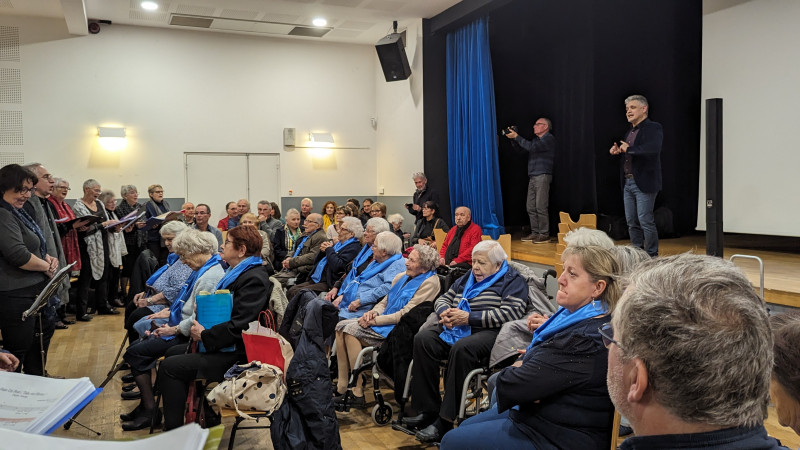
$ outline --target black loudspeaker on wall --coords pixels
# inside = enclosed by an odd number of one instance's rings
[[[411,71],[404,47],[404,42],[400,33],[391,33],[377,42],[376,49],[385,78],[387,82],[405,80],[411,75]]]
[[[706,231],[707,243],[706,254],[721,257],[723,256],[723,179],[722,165],[723,157],[723,111],[721,98],[706,99],[706,209]]]

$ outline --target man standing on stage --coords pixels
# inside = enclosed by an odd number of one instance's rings
[[[534,125],[534,137],[530,141],[518,135],[514,129],[509,128],[505,136],[513,140],[528,152],[528,172],[529,180],[526,206],[531,226],[531,234],[521,239],[524,241],[531,241],[536,244],[550,242],[548,208],[550,183],[551,185],[556,146],[556,139],[551,133],[552,122],[546,118],[539,118]]]
[[[620,161],[620,174],[623,191],[625,213],[632,245],[646,250],[648,254],[654,257],[658,255],[658,234],[653,213],[656,196],[662,187],[662,180],[660,156],[663,138],[662,125],[648,118],[648,101],[643,95],[633,95],[625,99],[626,113],[627,120],[632,126],[620,143],[614,143],[610,150],[610,154],[615,155],[624,154]]]

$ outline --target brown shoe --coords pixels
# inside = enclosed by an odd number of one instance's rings
[[[547,235],[538,235],[533,241],[534,244],[541,244],[550,243],[550,237]]]
[[[522,242],[527,242],[525,241],[531,242],[535,241],[539,236],[538,234],[532,233],[522,238],[521,239]]]

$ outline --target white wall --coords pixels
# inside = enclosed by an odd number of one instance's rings
[[[20,27],[25,150],[25,159],[43,162],[56,175],[68,178],[74,187],[90,176],[111,189],[130,183],[138,185],[141,193],[151,182],[163,184],[168,198],[184,196],[183,152],[248,152],[281,153],[281,195],[322,196],[377,194],[379,177],[387,190],[409,195],[414,190],[408,175],[422,167],[421,21],[410,25],[409,56],[415,63],[413,80],[388,84],[378,78],[380,68],[373,45],[339,44],[116,25],[103,27],[101,34],[82,37],[68,36],[63,20],[0,17],[0,24]],[[299,145],[310,130],[333,132],[336,146],[369,148],[335,150],[329,159],[313,159],[306,150],[283,151],[282,128],[296,127]],[[96,145],[96,126],[115,123],[127,127],[129,146],[119,154],[110,154]],[[210,181],[239,174],[209,173]],[[379,119],[376,131],[369,122],[372,117]]]
[[[771,235],[800,236],[800,198],[797,178],[800,171],[800,135],[797,130],[800,99],[800,3],[795,0],[753,0],[703,17],[703,56],[702,99],[723,98],[723,231]],[[705,102],[703,102],[702,117],[700,184],[698,208],[698,229],[705,229]]]

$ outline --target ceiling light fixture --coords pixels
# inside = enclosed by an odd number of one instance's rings
[[[326,19],[321,17],[316,17],[318,18],[314,18],[312,22],[313,25],[319,27],[323,27],[327,25],[327,21]]]
[[[154,1],[142,1],[140,5],[143,9],[151,11],[159,9],[158,8],[158,4]]]

